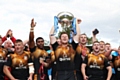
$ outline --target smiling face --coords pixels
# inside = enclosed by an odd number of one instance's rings
[[[14,47],[15,45],[15,52],[19,54],[21,54],[24,50],[24,46],[22,41],[16,41]]]
[[[44,47],[44,40],[42,39],[38,39],[36,43],[37,47],[41,49],[45,48]]]
[[[69,38],[67,34],[68,33],[62,33],[60,37],[60,40],[62,44],[67,44],[69,40]]]

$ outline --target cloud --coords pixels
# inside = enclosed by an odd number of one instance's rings
[[[120,1],[118,0],[112,1],[114,0],[83,0],[85,1],[81,0],[19,0],[21,1],[15,0],[9,0],[11,1],[5,0],[1,0],[0,2],[0,6],[1,14],[0,12],[1,17],[0,22],[0,27],[1,31],[0,34],[4,36],[5,35],[7,30],[10,28],[12,29],[16,38],[20,38],[24,40],[29,37],[30,25],[31,19],[34,18],[37,23],[36,27],[35,28],[35,38],[39,36],[41,36],[49,40],[49,32],[54,23],[54,16],[56,16],[59,12],[64,11],[68,11],[74,14],[74,16],[81,19],[82,21],[80,25],[81,31],[81,33],[85,32],[87,35],[91,37],[92,31],[93,29],[98,28],[98,30],[101,32],[96,36],[100,39],[103,39],[109,42],[116,44],[119,42],[119,37],[120,35],[118,31],[120,28],[119,29],[120,22],[119,24],[120,14],[120,4],[119,6]]]

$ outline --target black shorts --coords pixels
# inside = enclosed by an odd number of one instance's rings
[[[57,71],[56,80],[76,80],[75,72],[73,71]]]

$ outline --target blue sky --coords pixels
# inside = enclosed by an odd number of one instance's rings
[[[1,32],[0,30],[0,35],[4,36],[6,33],[6,32],[8,29],[12,29],[13,31],[13,35],[17,38],[24,40],[28,39],[29,36],[30,26],[31,19],[34,18],[37,23],[36,27],[35,28],[35,40],[38,36],[42,36],[45,40],[49,40],[49,32],[54,22],[54,16],[56,16],[59,12],[66,11],[73,13],[75,17],[80,18],[82,21],[80,25],[81,33],[86,33],[90,38],[92,35],[92,29],[93,31],[96,27],[100,32],[97,36],[97,37],[99,40],[103,40],[106,42],[110,42],[113,47],[118,47],[120,43],[120,35],[119,31],[120,27],[119,28],[120,22],[120,1],[118,0],[0,0],[0,26]]]

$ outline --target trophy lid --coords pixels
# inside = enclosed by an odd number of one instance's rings
[[[68,12],[61,12],[56,16],[61,20],[73,20],[74,16],[72,13]]]

